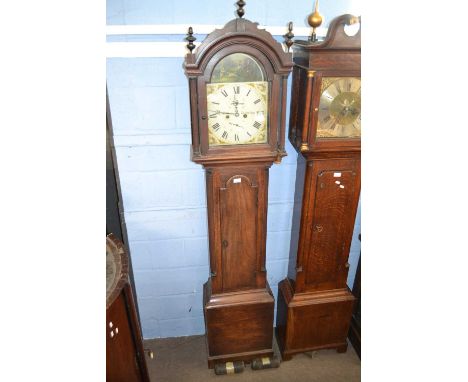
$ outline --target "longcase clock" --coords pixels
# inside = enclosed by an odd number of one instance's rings
[[[258,24],[243,18],[245,1],[238,1],[238,17],[207,36],[193,53],[195,36],[191,27],[187,37],[190,53],[186,55],[184,66],[189,82],[192,136],[191,160],[203,165],[206,171],[207,205],[209,234],[210,276],[204,287],[203,299],[208,353],[208,365],[211,369],[218,362],[241,360],[248,362],[257,357],[272,355],[274,299],[267,281],[265,263],[268,181],[269,167],[286,155],[284,148],[287,79],[293,65],[292,56],[266,31],[258,28]]]
[[[347,287],[348,259],[360,191],[361,112],[360,45],[360,19],[350,15],[344,15],[332,20],[324,41],[317,41],[314,33],[310,41],[295,41],[293,47],[294,62],[289,139],[298,152],[295,204],[293,216],[292,242],[288,272],[288,277],[279,283],[277,318],[277,337],[283,360],[289,360],[293,354],[317,349],[336,348],[340,353],[347,350],[347,335],[355,298]],[[347,36],[344,26],[359,22],[358,34]],[[318,27],[316,13],[309,20]]]

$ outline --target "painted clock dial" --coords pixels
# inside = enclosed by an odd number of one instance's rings
[[[207,84],[208,125],[210,145],[231,145],[240,144],[263,143],[267,143],[268,82],[258,81],[256,82],[236,82]]]
[[[359,138],[361,135],[361,80],[357,77],[323,77],[318,116],[317,133],[317,138]]]

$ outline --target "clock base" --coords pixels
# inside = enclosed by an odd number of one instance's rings
[[[290,360],[293,354],[324,349],[336,349],[340,354],[347,351],[347,337],[355,298],[348,289],[340,289],[299,293],[295,293],[291,281],[287,278],[279,283],[278,295],[276,336],[283,361]]]
[[[204,284],[204,312],[206,332],[206,339],[208,354],[208,367],[213,368],[216,363],[240,360],[248,363],[259,357],[273,356],[273,335],[274,297],[267,282],[265,289],[253,289],[228,293],[216,294],[211,294],[211,285],[210,280]]]

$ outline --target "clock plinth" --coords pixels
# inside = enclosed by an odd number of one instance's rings
[[[321,349],[335,349],[339,352],[347,351],[347,337],[355,298],[347,286],[348,260],[360,192],[360,32],[351,38],[343,32],[344,25],[357,21],[354,16],[344,15],[331,22],[326,39],[320,42],[296,41],[294,47],[294,63],[289,138],[291,143],[299,153],[298,158],[289,268],[288,277],[279,283],[276,323],[276,333],[283,360],[288,361],[294,354]]]
[[[345,289],[328,290],[315,292],[295,293],[292,280],[286,279],[279,283],[277,309],[276,334],[279,348],[281,352],[283,361],[290,360],[292,355],[304,352],[325,349],[335,349],[339,352],[346,352],[348,343],[346,339],[355,298],[349,290]]]
[[[274,297],[267,282],[265,289],[254,289],[228,293],[212,294],[211,285],[211,279],[204,286],[204,314],[206,329],[206,337],[208,352],[208,368],[213,368],[215,363],[240,360],[248,363],[257,357],[267,357],[273,355],[272,342],[272,332],[274,313]]]

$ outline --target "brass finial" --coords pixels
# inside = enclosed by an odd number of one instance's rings
[[[290,47],[293,45],[293,41],[294,35],[292,31],[293,29],[293,22],[289,22],[288,25],[288,32],[282,37],[285,37],[285,43],[287,47],[288,52],[290,51]]]
[[[312,33],[309,39],[312,42],[316,42],[317,40],[316,32],[316,28],[320,26],[323,20],[323,19],[318,10],[318,0],[316,0],[315,3],[315,8],[314,12],[310,15],[309,14],[308,21],[309,25],[313,28]]]
[[[242,0],[238,0],[236,4],[238,5],[237,15],[241,18],[244,16],[245,12],[243,8],[246,4],[246,2]]]
[[[193,35],[193,31],[192,27],[189,27],[187,36],[186,36],[185,40],[188,41],[187,47],[189,50],[191,54],[194,48],[195,48],[195,44],[193,43],[196,39]]]

